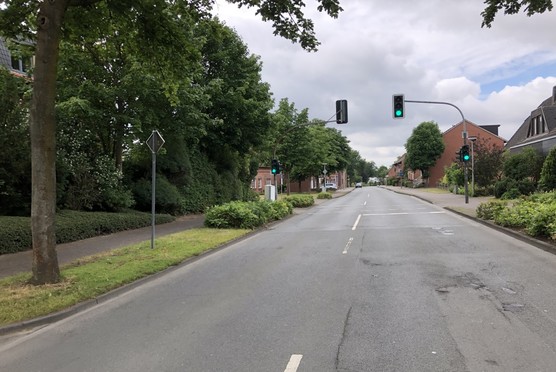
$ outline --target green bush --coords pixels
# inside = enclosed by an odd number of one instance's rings
[[[322,192],[317,195],[317,199],[332,199],[332,194],[327,192]]]
[[[538,204],[522,200],[520,200],[511,207],[506,208],[502,210],[496,215],[494,216],[494,220],[496,224],[507,227],[524,228],[528,225],[529,221],[534,214],[538,206]]]
[[[282,200],[284,200],[288,202],[295,208],[302,208],[309,207],[313,205],[314,205],[314,199],[312,195],[291,195],[286,197]]]
[[[134,212],[124,213],[94,212],[62,211],[56,214],[56,243],[61,244],[106,234],[149,226],[151,223],[151,215],[147,213]],[[13,253],[28,250],[32,248],[31,225],[29,217],[12,217],[0,216],[0,254]],[[165,223],[173,221],[175,217],[161,214],[156,216],[155,220],[157,224]]]
[[[270,201],[245,202],[236,201],[208,208],[205,215],[205,226],[217,228],[240,228],[253,229],[271,221],[280,219],[291,213],[292,209],[291,205],[285,201],[275,202]]]
[[[503,197],[501,196],[509,190],[513,188],[517,189],[517,183],[518,182],[513,179],[509,178],[503,178],[503,179],[499,181],[495,184],[494,191],[494,196],[499,199]]]
[[[552,237],[556,232],[555,228],[556,226],[556,203],[551,204],[536,204],[535,211],[528,221],[526,228],[527,233],[533,236],[538,237]]]
[[[490,200],[492,201],[482,203],[478,206],[476,211],[477,217],[482,219],[489,220],[494,220],[497,215],[504,209],[507,207],[507,202],[495,200]]]

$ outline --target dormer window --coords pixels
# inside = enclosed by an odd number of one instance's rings
[[[527,138],[537,136],[545,133],[548,132],[548,128],[543,116],[544,115],[539,115],[531,118],[530,124],[528,129]]]
[[[31,67],[32,62],[30,58],[22,59],[12,56],[11,61],[13,71],[14,70],[18,72],[24,73],[28,72]]]

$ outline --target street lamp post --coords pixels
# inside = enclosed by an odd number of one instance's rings
[[[475,184],[474,175],[474,143],[477,139],[477,137],[475,137],[471,136],[473,137],[468,137],[469,141],[471,141],[471,161],[472,177],[471,186],[472,184],[471,190],[472,188],[472,196],[475,196],[474,189],[474,182]]]

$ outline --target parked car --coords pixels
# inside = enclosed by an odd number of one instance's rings
[[[357,182],[355,185],[355,188],[362,188],[362,183],[361,182]]]
[[[337,187],[336,183],[325,183],[325,187],[327,190],[331,189],[336,190],[337,188]]]

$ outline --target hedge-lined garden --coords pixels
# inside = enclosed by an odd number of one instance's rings
[[[152,214],[147,213],[135,212],[121,213],[69,211],[64,211],[58,212],[56,216],[56,234],[57,244],[66,243],[93,237],[131,229],[135,229],[151,225]],[[20,217],[0,216],[0,254],[13,253],[32,249],[31,226],[30,217]],[[156,223],[160,224],[173,221],[175,217],[169,215],[161,214],[156,216]]]

